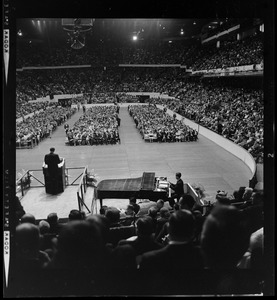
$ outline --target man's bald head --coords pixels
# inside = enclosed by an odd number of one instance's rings
[[[34,258],[38,255],[40,238],[39,228],[35,225],[30,223],[25,223],[18,225],[16,228],[16,242],[18,254],[22,256],[30,258]]]

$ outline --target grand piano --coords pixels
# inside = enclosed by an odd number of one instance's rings
[[[119,179],[109,179],[100,181],[97,187],[97,197],[100,201],[101,208],[103,204],[103,199],[128,199],[132,197],[139,199],[149,199],[153,201],[157,201],[159,199],[167,200],[168,196],[168,189],[165,184],[161,186],[159,185],[160,177],[155,177],[155,173],[151,172],[144,172],[142,176],[137,178]]]

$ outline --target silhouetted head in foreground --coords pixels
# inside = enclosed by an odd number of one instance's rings
[[[248,247],[249,241],[249,236],[243,224],[240,211],[233,206],[221,205],[214,208],[204,222],[201,237],[200,245],[206,267],[213,269],[231,269],[235,268],[238,262],[242,257]]]

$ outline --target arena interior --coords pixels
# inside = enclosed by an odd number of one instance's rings
[[[29,18],[17,20],[16,57],[16,228],[15,236],[16,255],[11,267],[15,270],[10,276],[10,293],[18,297],[35,296],[188,295],[225,295],[252,294],[263,295],[266,275],[264,255],[264,195],[263,191],[264,133],[264,20],[256,18],[170,19],[88,19]],[[50,178],[44,158],[53,146],[61,161],[58,177]],[[181,194],[177,188],[178,172],[182,180]]]

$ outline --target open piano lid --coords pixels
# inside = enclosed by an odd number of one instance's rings
[[[153,172],[144,172],[142,178],[141,186],[141,190],[153,190],[155,183],[155,173]]]

